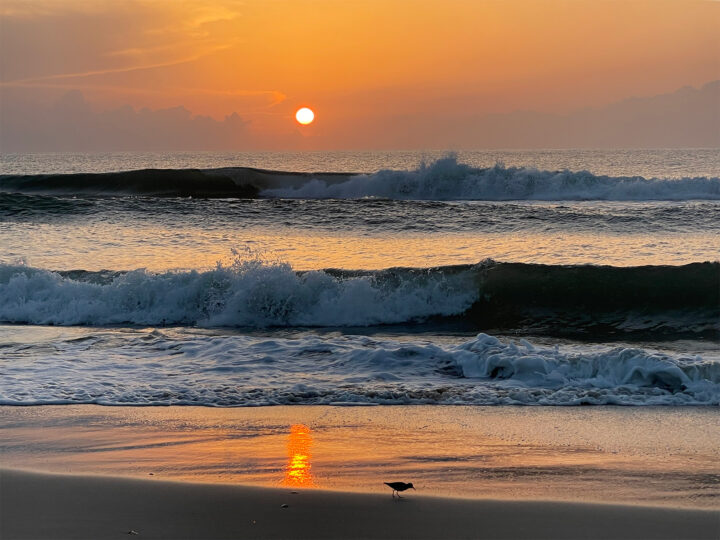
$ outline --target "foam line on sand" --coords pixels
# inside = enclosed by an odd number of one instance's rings
[[[573,539],[577,538],[714,539],[720,537],[720,516],[718,512],[645,507],[545,502],[456,499],[428,497],[413,493],[399,501],[391,498],[390,492],[375,495],[311,490],[294,493],[289,489],[274,489],[239,486],[196,484],[124,478],[44,474],[3,469],[0,473],[0,538],[5,540],[48,538],[60,539],[151,538],[161,539],[282,538],[532,538]]]

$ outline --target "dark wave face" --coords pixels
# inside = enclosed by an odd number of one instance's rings
[[[511,263],[490,264],[479,269],[481,296],[466,315],[482,327],[533,329],[558,334],[571,334],[578,331],[591,334],[646,333],[655,335],[681,333],[719,337],[720,323],[720,262],[670,266],[615,267],[586,265],[576,266],[557,266]]]
[[[240,198],[255,198],[259,191],[252,185],[236,183],[230,178],[221,174],[213,174],[195,169],[178,170],[146,169],[134,171],[103,173],[56,174],[48,175],[0,175],[0,190],[9,192],[76,195],[114,195],[121,194],[160,197]]]
[[[159,197],[234,198],[256,198],[349,199],[376,198],[398,200],[480,200],[495,201],[518,200],[602,200],[625,201],[660,200],[720,200],[720,178],[706,177],[671,179],[596,175],[586,171],[546,171],[523,167],[506,167],[501,164],[490,167],[480,168],[458,163],[453,155],[412,170],[397,171],[383,170],[372,174],[283,172],[249,168],[191,169],[148,169],[123,172],[40,175],[0,175],[0,191],[10,192],[98,196],[124,194]]]
[[[20,266],[0,265],[0,321],[9,323],[100,326],[107,325],[164,325],[253,328],[282,327],[357,327],[383,325],[407,325],[426,328],[454,326],[469,331],[499,330],[553,335],[584,336],[633,335],[663,337],[720,338],[720,262],[670,266],[617,267],[601,266],[556,266],[485,261],[479,264],[420,269],[400,268],[377,271],[355,271],[335,270],[296,272],[287,264],[270,264],[257,261],[244,261],[207,271],[153,273],[142,270],[127,272],[56,272]]]

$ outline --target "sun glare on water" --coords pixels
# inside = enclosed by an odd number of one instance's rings
[[[313,111],[307,107],[303,107],[297,111],[295,116],[297,121],[303,125],[307,125],[313,122],[315,116]]]

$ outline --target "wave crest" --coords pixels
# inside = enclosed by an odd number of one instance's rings
[[[624,334],[717,338],[720,331],[720,263],[694,263],[682,266],[617,267],[584,265],[563,266],[485,261],[477,264],[426,268],[396,268],[374,271],[333,270],[298,272],[286,263],[240,257],[228,265],[219,264],[214,270],[153,273],[142,269],[126,272],[106,270],[95,272],[79,270],[56,272],[14,264],[0,264],[0,322],[65,325],[170,325],[216,327],[287,327],[310,326],[348,327],[425,322],[432,325],[444,324],[463,331],[510,329],[538,334],[606,336]]]
[[[720,364],[716,354],[693,358],[638,348],[610,348],[598,346],[538,346],[522,340],[517,344],[482,333],[460,345],[376,338],[368,336],[302,335],[296,338],[254,336],[154,329],[144,330],[94,332],[85,336],[59,334],[52,342],[8,343],[4,353],[14,360],[7,363],[0,381],[0,404],[25,405],[36,404],[95,403],[107,405],[193,405],[224,407],[271,405],[352,404],[539,405],[718,405],[720,401]]]
[[[599,176],[586,171],[545,171],[524,167],[506,167],[501,163],[489,168],[476,168],[458,162],[456,156],[452,155],[410,171],[383,170],[373,174],[357,175],[342,181],[329,182],[315,178],[300,186],[270,189],[260,192],[265,197],[302,198],[360,198],[371,197],[389,199],[424,200],[610,200],[628,201],[641,200],[659,200],[720,199],[720,178],[648,179],[641,177],[621,177]]]
[[[527,167],[507,167],[501,162],[492,167],[480,168],[458,162],[453,154],[412,170],[383,170],[370,174],[357,174],[337,172],[316,173],[275,171],[245,167],[230,167],[214,169],[148,169],[100,173],[53,174],[37,175],[0,175],[0,191],[43,194],[104,196],[137,195],[148,197],[244,198],[266,197],[271,198],[355,199],[368,198],[411,200],[604,200],[627,201],[660,200],[720,200],[720,177],[702,177],[671,179],[595,175],[587,171],[548,171]]]
[[[277,326],[361,326],[407,322],[428,317],[461,314],[471,306],[478,294],[468,281],[468,273],[447,274],[441,271],[372,273],[364,275],[343,275],[320,271],[296,273],[288,264],[254,260],[236,260],[229,266],[219,265],[211,271],[153,273],[143,270],[120,273],[61,273],[15,265],[0,265],[0,321],[19,323],[69,325],[111,325],[116,324],[256,327]]]
[[[615,348],[594,353],[575,353],[561,352],[557,347],[553,349],[536,347],[522,339],[520,345],[505,343],[492,336],[481,334],[475,339],[457,348],[469,354],[458,354],[456,360],[465,377],[496,380],[505,384],[567,392],[569,388],[628,390],[649,389],[664,394],[668,393],[675,394],[687,392],[702,401],[716,399],[720,380],[720,364],[703,361],[699,358],[677,358],[636,348]],[[608,403],[605,394],[601,393],[595,396],[583,395],[587,402]],[[552,404],[558,396],[548,399],[548,404]]]

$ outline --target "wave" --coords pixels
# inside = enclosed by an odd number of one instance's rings
[[[384,170],[370,174],[284,172],[242,167],[199,170],[194,169],[172,170],[149,169],[133,171],[90,174],[24,175],[0,175],[0,191],[11,192],[77,195],[107,195],[130,194],[146,196],[159,196],[221,198],[278,198],[349,199],[372,198],[410,200],[605,200],[628,201],[659,200],[720,200],[720,177],[703,177],[672,179],[603,176],[584,171],[544,171],[526,167],[507,167],[500,163],[493,167],[479,168],[458,162],[455,156],[451,155],[411,170],[398,171]]]
[[[720,178],[648,179],[640,177],[621,177],[599,176],[586,171],[544,171],[523,167],[506,167],[501,164],[488,168],[477,168],[459,163],[453,155],[420,167],[413,171],[381,171],[373,174],[353,176],[344,181],[329,183],[318,178],[298,187],[267,189],[261,192],[261,196],[295,198],[360,198],[371,197],[391,199],[426,200],[618,200],[622,201],[661,200],[720,199]]]
[[[139,331],[131,332],[104,331],[82,337],[64,336],[50,342],[8,344],[4,351],[10,358],[0,379],[0,404],[21,405],[86,403],[109,405],[199,405],[215,407],[311,404],[573,405],[720,405],[720,363],[717,359],[674,355],[635,347],[537,346],[525,340],[515,343],[484,334],[456,345],[355,336],[304,336],[294,339],[240,335],[201,335],[167,330]]]
[[[482,264],[477,267],[480,296],[465,316],[473,320],[477,328],[522,328],[559,334],[578,330],[595,334],[631,333],[670,334],[675,332],[720,337],[720,262],[707,262],[675,266],[655,266],[621,267],[586,265],[554,265],[511,263]]]
[[[565,404],[569,405],[588,404],[663,404],[673,401],[677,404],[697,403],[704,404],[717,404],[720,397],[720,363],[704,361],[700,358],[679,358],[635,348],[616,348],[594,352],[567,352],[554,348],[537,347],[525,340],[521,340],[520,344],[505,343],[492,336],[481,334],[475,339],[456,348],[454,358],[464,377],[500,381],[499,387],[509,390],[504,396],[506,403],[531,403],[543,405]],[[661,395],[681,397],[677,400],[652,399]]]
[[[158,197],[240,198],[256,198],[259,190],[250,184],[236,183],[232,178],[217,172],[188,169],[177,170],[169,169],[142,169],[144,170],[101,173],[56,174],[36,175],[0,175],[0,191],[26,193],[73,195],[134,195]]]
[[[142,270],[127,272],[54,272],[20,266],[0,265],[0,320],[16,323],[71,325],[187,325],[238,327],[303,326],[361,326],[407,322],[427,317],[460,314],[470,307],[477,294],[472,285],[470,272],[435,271],[383,272],[352,276],[320,271],[297,273],[287,264],[248,260],[206,271],[153,273]]]
[[[720,262],[669,266],[619,267],[601,266],[562,266],[484,261],[478,264],[428,268],[395,268],[378,271],[335,270],[296,272],[287,264],[254,259],[237,261],[206,271],[152,273],[145,270],[88,272],[84,271],[56,272],[19,265],[0,265],[0,321],[12,323],[63,325],[170,325],[216,327],[351,327],[396,324],[453,324],[472,330],[505,329],[558,335],[584,333],[589,335],[637,333],[718,337],[720,332]]]
[[[61,198],[43,195],[30,195],[19,193],[0,193],[0,219],[35,219],[50,216],[65,216],[86,213],[92,210],[92,205],[88,200]]]

